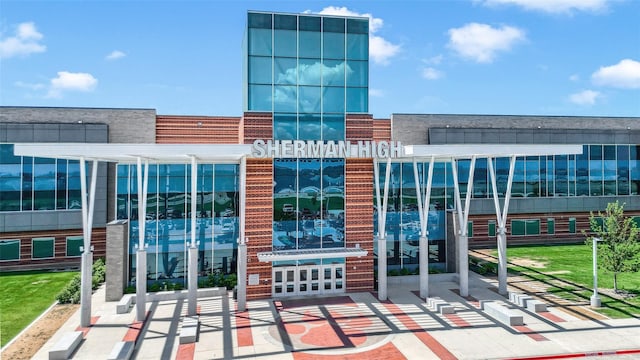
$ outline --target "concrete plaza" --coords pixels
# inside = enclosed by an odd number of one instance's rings
[[[586,307],[550,303],[547,312],[531,312],[510,302],[496,292],[495,281],[471,273],[469,286],[470,297],[458,296],[457,285],[449,275],[430,283],[430,297],[454,307],[455,314],[443,314],[418,296],[418,278],[408,277],[400,281],[389,278],[388,301],[378,301],[375,293],[353,293],[322,297],[249,301],[245,312],[238,312],[232,294],[198,299],[199,321],[199,335],[195,343],[180,344],[179,334],[181,322],[187,310],[186,299],[147,303],[148,317],[144,323],[135,323],[135,310],[125,314],[116,314],[116,302],[104,302],[104,287],[93,294],[92,326],[84,329],[85,337],[72,359],[106,359],[118,341],[137,340],[133,359],[386,359],[545,359],[593,356],[600,358],[625,359],[640,358],[640,318],[611,320],[591,311]],[[485,300],[501,303],[523,317],[524,325],[518,326],[505,325],[485,313],[481,308]],[[78,329],[80,323],[78,311],[35,355],[33,359],[48,359],[48,352],[64,334]],[[510,290],[515,290],[513,279],[510,279]]]

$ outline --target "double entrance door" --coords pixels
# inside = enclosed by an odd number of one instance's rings
[[[311,265],[297,266],[273,267],[273,284],[272,293],[274,297],[341,293],[345,293],[345,264],[331,264],[327,265]]]

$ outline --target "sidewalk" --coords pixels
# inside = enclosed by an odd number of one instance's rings
[[[547,313],[534,313],[518,307],[494,291],[494,281],[470,273],[470,297],[463,298],[458,295],[456,283],[448,281],[430,282],[430,296],[454,306],[455,314],[441,314],[417,296],[418,278],[410,279],[408,284],[395,284],[390,280],[388,301],[380,302],[373,293],[357,293],[311,298],[249,301],[247,312],[238,312],[231,294],[198,299],[201,329],[196,343],[179,345],[179,324],[188,304],[184,300],[147,303],[149,313],[134,354],[134,359],[334,359],[338,360],[361,359],[509,359],[570,354],[584,356],[588,353],[604,352],[609,355],[598,358],[629,359],[640,357],[640,318],[614,320],[583,317],[563,310],[561,306],[551,306]],[[135,318],[134,310],[127,314],[115,314],[116,302],[104,302],[104,290],[100,289],[93,295],[93,312],[95,324],[88,329],[84,340],[74,355],[74,359],[106,359],[116,342],[126,337]],[[510,308],[524,318],[524,326],[508,326],[496,321],[479,308],[481,301],[494,301]],[[77,330],[79,322],[79,311],[49,340],[33,359],[48,359],[48,351],[65,332]],[[630,350],[628,354],[615,356],[615,351]]]

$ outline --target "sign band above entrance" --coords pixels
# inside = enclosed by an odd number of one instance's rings
[[[349,141],[329,141],[325,142],[321,141],[285,140],[266,140],[257,139],[252,145],[252,157],[257,158],[398,158],[403,156],[403,148],[400,142],[394,141],[359,141],[352,143]]]

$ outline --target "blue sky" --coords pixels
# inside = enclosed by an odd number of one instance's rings
[[[29,1],[0,0],[0,104],[8,106],[39,106],[137,108],[155,108],[159,114],[240,116],[242,111],[242,45],[247,10],[370,15],[370,112],[377,118],[387,118],[393,113],[634,116],[640,116],[640,0],[505,0],[403,1]]]

